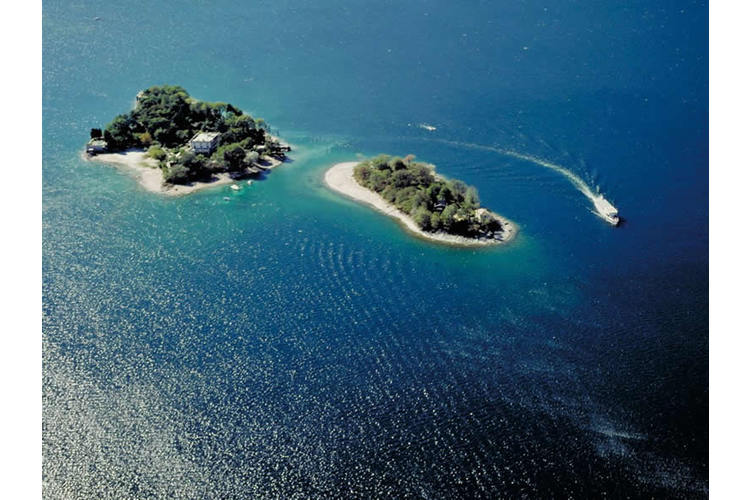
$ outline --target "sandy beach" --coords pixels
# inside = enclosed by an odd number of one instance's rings
[[[514,223],[493,213],[503,224],[505,235],[504,240],[479,240],[450,234],[443,232],[428,232],[421,230],[411,218],[386,201],[378,194],[360,185],[353,177],[354,167],[360,162],[343,162],[335,165],[326,171],[324,179],[327,186],[333,190],[362,203],[366,204],[387,215],[396,219],[413,234],[429,240],[445,244],[476,247],[501,244],[510,241],[518,232]]]
[[[171,196],[180,196],[189,194],[202,189],[230,184],[238,181],[226,173],[220,173],[215,175],[213,180],[209,182],[194,182],[184,185],[174,185],[164,183],[161,171],[156,160],[147,157],[143,150],[129,150],[124,152],[99,154],[92,156],[86,156],[87,159],[112,165],[123,168],[133,175],[144,189],[150,192]],[[272,169],[284,162],[270,157],[263,157],[263,168]]]

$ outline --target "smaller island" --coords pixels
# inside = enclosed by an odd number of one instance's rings
[[[412,154],[404,158],[381,155],[364,161],[339,163],[328,170],[325,175],[325,182],[331,189],[370,206],[402,222],[408,230],[421,237],[441,243],[465,246],[481,246],[505,243],[512,239],[517,232],[517,227],[510,221],[480,206],[477,189],[458,180],[447,179],[437,174],[433,165],[414,161]]]
[[[268,127],[262,119],[256,119],[231,104],[220,102],[207,102],[194,99],[180,86],[164,85],[151,87],[137,94],[134,107],[129,113],[118,115],[103,129],[93,127],[86,148],[86,154],[89,159],[126,167],[137,175],[142,186],[149,191],[173,195],[186,194],[205,187],[231,183],[244,177],[258,175],[281,164],[290,148],[268,132]]]

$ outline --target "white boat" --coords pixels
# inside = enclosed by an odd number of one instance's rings
[[[252,185],[253,183],[253,181],[252,180],[248,180],[247,183],[248,185]]]
[[[617,208],[615,207],[600,194],[594,200],[594,205],[596,209],[598,215],[614,226],[618,225],[620,221]]]
[[[429,131],[435,131],[436,129],[437,128],[433,126],[425,123],[421,123],[418,125],[421,129],[422,128]]]
[[[235,184],[233,184],[229,187],[232,189],[236,191],[239,191],[240,189],[240,187]]]

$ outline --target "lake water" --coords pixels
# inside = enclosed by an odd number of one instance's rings
[[[279,2],[43,2],[43,482],[47,498],[466,498],[707,497],[708,485],[708,7],[703,2],[446,2]],[[90,129],[129,109],[139,89],[162,83],[180,84],[198,99],[228,101],[265,120],[294,146],[293,161],[238,193],[221,186],[178,199],[145,193],[126,172],[80,159]],[[519,224],[520,236],[507,246],[475,250],[439,246],[413,238],[392,220],[327,190],[321,178],[329,165],[380,153],[415,156],[479,188],[482,203]],[[616,230],[594,215],[590,201],[561,174],[519,155],[562,166],[615,204],[626,221]]]

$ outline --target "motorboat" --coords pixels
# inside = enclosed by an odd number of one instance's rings
[[[620,220],[617,208],[615,207],[600,194],[594,198],[594,204],[597,214],[615,227],[619,224]]]

